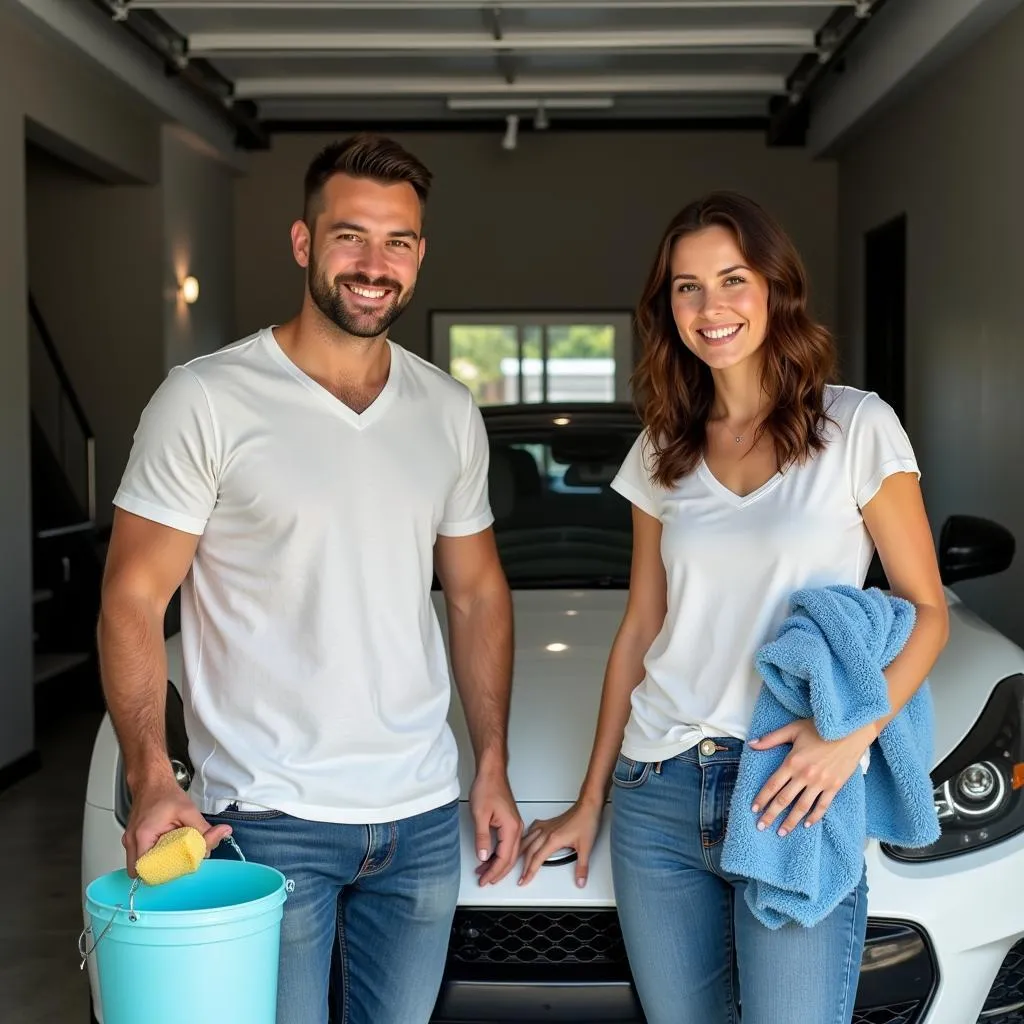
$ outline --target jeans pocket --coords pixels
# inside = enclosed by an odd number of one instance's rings
[[[653,766],[652,762],[645,762],[635,761],[620,754],[617,759],[612,776],[613,784],[624,789],[629,789],[641,786],[647,779]]]

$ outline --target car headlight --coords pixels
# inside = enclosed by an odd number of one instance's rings
[[[1024,674],[1005,678],[998,684],[978,720],[963,741],[933,772],[935,805],[942,833],[938,842],[922,849],[910,849],[883,844],[884,851],[891,857],[904,861],[930,861],[977,850],[1001,841],[1024,830],[1024,728]]]

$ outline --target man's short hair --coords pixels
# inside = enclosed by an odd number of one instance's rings
[[[422,204],[426,204],[432,181],[432,174],[423,163],[392,139],[364,131],[343,141],[330,144],[317,155],[308,167],[305,178],[304,219],[310,228],[320,212],[323,189],[329,179],[338,174],[367,179],[383,184],[408,183],[414,188]]]

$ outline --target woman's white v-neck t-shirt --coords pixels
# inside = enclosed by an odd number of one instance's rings
[[[194,767],[193,796],[201,810],[214,814],[232,802],[329,822],[368,823],[400,819],[441,806],[459,796],[456,743],[446,720],[451,696],[448,662],[431,596],[434,544],[438,537],[479,533],[492,523],[488,492],[488,446],[482,416],[465,386],[392,342],[389,375],[380,396],[358,414],[293,364],[268,329],[171,371],[142,414],[115,504],[131,513],[199,537],[196,555],[182,588],[181,612],[186,724]]]
[[[762,681],[753,662],[757,649],[773,638],[790,610],[790,597],[797,589],[842,584],[862,587],[875,550],[861,512],[889,475],[903,471],[921,476],[911,444],[892,408],[876,395],[847,387],[829,386],[824,397],[829,423],[824,450],[778,474],[742,498],[723,485],[703,462],[669,489],[652,481],[653,454],[646,431],[637,439],[611,486],[662,525],[661,553],[667,576],[667,615],[645,659],[645,677],[634,691],[622,752],[633,760],[654,762],[673,758],[706,737],[727,736],[745,740]]]

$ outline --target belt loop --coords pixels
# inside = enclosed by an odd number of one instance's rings
[[[655,774],[660,775],[662,770],[663,761],[659,761],[655,763],[654,768]]]

